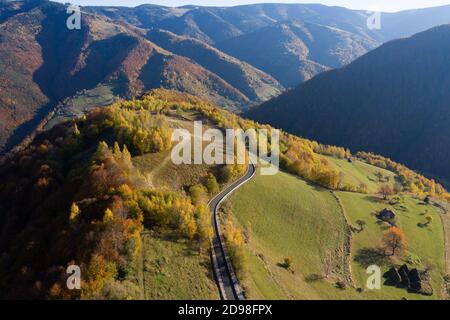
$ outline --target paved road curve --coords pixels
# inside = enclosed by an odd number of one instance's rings
[[[220,291],[222,299],[227,300],[240,300],[244,299],[244,296],[238,282],[233,269],[230,258],[229,259],[224,241],[222,231],[218,217],[218,210],[222,201],[226,199],[230,194],[248,181],[253,178],[256,172],[256,168],[253,164],[249,164],[246,174],[225,189],[210,201],[209,206],[212,216],[212,222],[214,229],[214,236],[212,242],[212,252],[213,268]]]

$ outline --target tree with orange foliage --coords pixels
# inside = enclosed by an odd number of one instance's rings
[[[383,238],[383,242],[385,246],[385,250],[387,250],[391,251],[391,256],[395,256],[394,255],[403,253],[406,249],[407,248],[407,244],[406,237],[404,233],[400,228],[396,227],[390,227],[384,234]]]

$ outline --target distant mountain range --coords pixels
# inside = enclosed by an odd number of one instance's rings
[[[423,9],[410,10],[394,13],[382,13],[381,30],[368,30],[367,25],[367,18],[373,13],[359,10],[352,10],[340,7],[330,7],[319,4],[259,4],[229,7],[213,7],[187,6],[175,8],[146,4],[134,8],[118,7],[85,7],[84,10],[107,16],[116,21],[121,20],[143,28],[158,28],[193,37],[214,44],[256,31],[281,22],[298,21],[328,26],[381,42],[385,42],[396,38],[409,36],[437,25],[448,23],[450,9],[450,5]]]
[[[316,139],[324,143],[333,144],[349,147],[354,151],[363,150],[376,152],[392,158],[424,173],[450,181],[450,23],[415,35],[409,38],[392,41],[368,53],[347,66],[321,74],[311,80],[249,112],[247,117],[285,129],[295,134]]]
[[[251,33],[227,40],[217,45],[220,49],[267,72],[272,75],[286,87],[291,87],[309,79],[321,72],[347,64],[375,47],[379,44],[374,40],[353,34],[349,32],[317,24],[295,22],[279,23],[265,27]]]
[[[365,24],[369,13],[337,7],[300,4],[292,5],[268,4],[221,8],[190,6],[175,8],[151,5],[145,5],[134,8],[118,7],[82,7],[82,30],[71,31],[64,27],[68,16],[65,5],[44,0],[0,1],[0,90],[0,149],[8,150],[19,142],[52,112],[56,111],[56,121],[79,115],[90,107],[107,104],[118,97],[127,98],[135,97],[150,89],[162,87],[187,92],[234,111],[241,111],[274,97],[325,70],[341,67],[390,39],[407,35],[447,21],[450,14],[450,6],[382,15],[382,30],[369,30]]]
[[[318,4],[256,4],[233,7],[210,7],[188,6],[177,8],[162,7],[153,5],[144,5],[133,8],[109,7],[90,7],[85,10],[108,16],[116,21],[120,20],[142,28],[154,28],[167,30],[176,34],[188,36],[210,44],[235,57],[247,62],[273,76],[286,87],[294,86],[327,69],[339,67],[352,61],[356,58],[385,42],[397,38],[409,36],[432,27],[450,22],[450,6],[381,14],[381,30],[368,30],[367,19],[372,13],[364,11],[352,10],[339,7],[330,7]]]

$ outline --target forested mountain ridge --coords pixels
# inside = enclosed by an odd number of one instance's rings
[[[168,31],[157,29],[152,29],[146,33],[147,39],[171,52],[184,56],[191,59],[208,70],[212,71],[241,92],[252,101],[265,101],[280,94],[284,87],[276,80],[269,75],[257,69],[251,65],[226,54],[207,44],[196,39],[183,36],[179,36]]]
[[[317,5],[297,5],[260,4],[228,8],[188,6],[177,8],[158,7],[153,5],[144,5],[131,9],[124,9],[117,7],[87,7],[86,10],[103,14],[117,20],[123,20],[142,28],[167,30],[179,35],[184,35],[215,47],[238,59],[242,60],[267,73],[279,81],[284,87],[290,87],[302,82],[323,71],[349,62],[379,45],[382,41],[380,35],[367,29],[366,24],[367,14],[342,8]],[[156,12],[163,13],[160,17],[156,18]],[[183,50],[178,52],[183,56]]]
[[[358,59],[346,67],[324,73],[273,100],[247,113],[250,118],[277,126],[296,134],[321,141],[325,143],[343,145],[354,150],[367,150],[382,154],[407,165],[415,169],[445,180],[450,178],[448,162],[450,158],[450,105],[450,62],[450,25],[443,25],[418,34],[410,38],[392,41]]]
[[[162,87],[175,89],[193,94],[229,109],[237,110],[262,101],[279,94],[282,87],[274,79],[260,71],[236,61],[232,62],[235,67],[228,70],[229,78],[240,78],[250,98],[216,74],[192,60],[165,50],[145,38],[145,32],[130,25],[115,22],[103,16],[82,12],[81,30],[69,30],[66,26],[66,21],[69,16],[64,5],[42,0],[36,1],[1,2],[0,41],[0,66],[3,71],[0,75],[0,84],[2,91],[0,98],[0,147],[8,150],[23,139],[44,118],[60,103],[76,95],[79,100],[85,95],[83,109],[88,105],[89,99],[93,99],[92,106],[106,104],[116,97],[128,98],[137,96],[150,89]]]
[[[382,43],[447,21],[450,6],[382,15],[382,30],[368,30],[366,22],[369,12],[317,5],[261,4],[226,8],[190,6],[82,7],[80,31],[66,28],[67,5],[44,0],[0,1],[0,192],[0,299],[130,299],[197,300],[220,298],[210,255],[212,232],[210,201],[245,174],[246,164],[175,164],[172,160],[174,130],[181,129],[196,137],[195,123],[201,120],[204,129],[280,130],[278,175],[262,177],[259,164],[254,176],[219,208],[218,219],[233,267],[247,299],[446,299],[449,295],[450,195],[441,183],[450,178],[450,25],[443,25],[407,38]],[[400,265],[408,270],[407,284],[385,281],[381,290],[365,290],[368,266],[375,264],[395,278]],[[67,285],[69,265],[81,268],[81,290],[71,290]],[[389,211],[388,220],[381,213]]]
[[[109,7],[86,7],[86,10],[108,16],[115,20],[122,20],[145,29],[164,29],[176,34],[198,39],[249,63],[274,77],[285,86],[290,87],[310,78],[325,69],[343,66],[363,54],[385,42],[397,38],[405,37],[438,25],[450,22],[450,6],[404,11],[396,13],[381,13],[381,29],[368,29],[367,21],[372,12],[335,7],[330,7],[318,4],[272,4],[268,3],[228,7],[213,7],[187,6],[175,8],[151,5],[143,5],[133,8]],[[309,51],[310,55],[298,54],[298,48],[304,53]],[[280,59],[286,60],[286,65],[281,64]],[[267,53],[267,58],[261,55]]]

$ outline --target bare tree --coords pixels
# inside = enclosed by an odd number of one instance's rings
[[[388,197],[394,194],[393,190],[392,189],[389,185],[385,184],[380,187],[378,193],[382,195],[384,200],[387,200]]]

